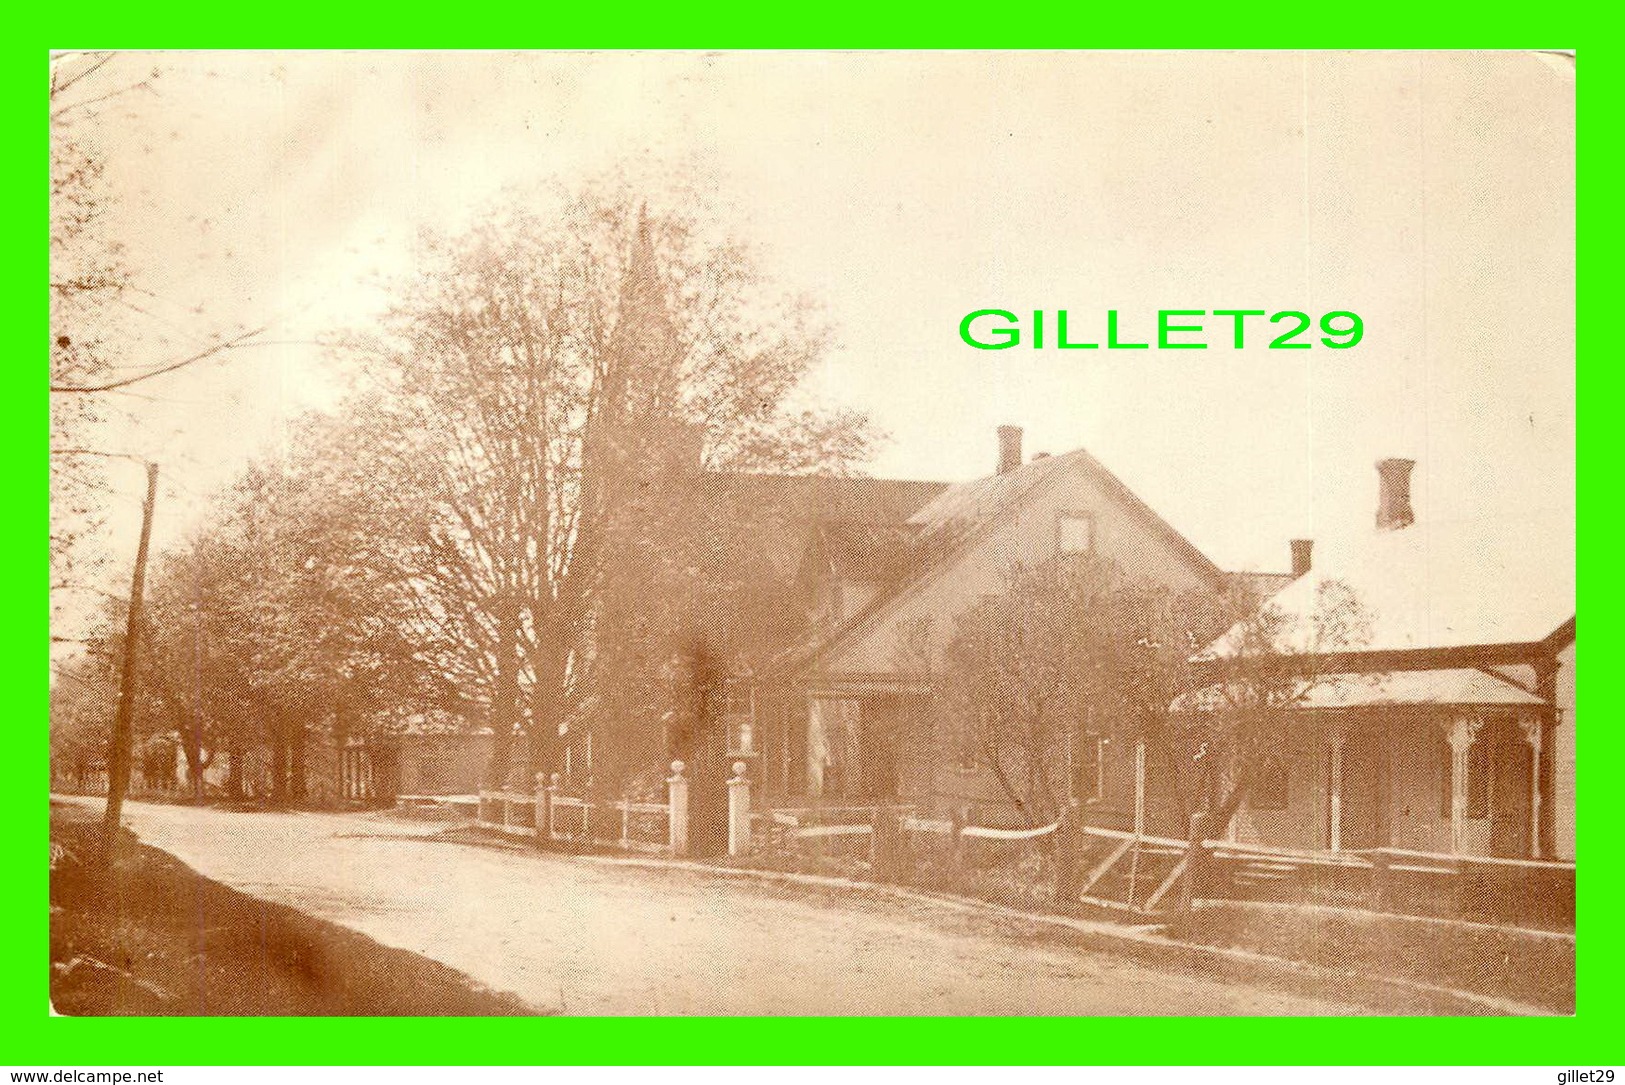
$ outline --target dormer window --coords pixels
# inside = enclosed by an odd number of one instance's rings
[[[1057,553],[1062,556],[1072,554],[1093,553],[1095,548],[1095,521],[1092,514],[1084,512],[1063,512],[1058,515],[1057,530]]]

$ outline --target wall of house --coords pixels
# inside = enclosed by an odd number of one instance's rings
[[[1559,666],[1555,679],[1554,704],[1558,712],[1553,737],[1553,793],[1548,800],[1553,803],[1554,844],[1557,857],[1571,859],[1575,857],[1576,744],[1575,695],[1575,646],[1572,642],[1558,657]]]
[[[1452,851],[1452,822],[1444,807],[1444,781],[1449,770],[1450,750],[1444,739],[1449,720],[1439,713],[1401,717],[1390,730],[1388,769],[1390,776],[1390,845],[1397,848],[1440,853]],[[1490,821],[1486,818],[1469,818],[1465,823],[1465,848],[1471,854],[1489,854]]]
[[[960,766],[952,750],[945,749],[936,757],[917,756],[907,764],[903,777],[905,787],[916,787],[907,796],[931,817],[949,817],[957,813],[971,823],[997,827],[1011,827],[1023,824],[1019,810],[987,766]],[[1127,737],[1116,736],[1102,748],[1103,789],[1098,801],[1086,802],[1083,817],[1087,825],[1128,832],[1134,828],[1135,794],[1135,743]],[[1154,748],[1148,748],[1146,767],[1146,832],[1150,835],[1184,839],[1188,831],[1188,820],[1167,760]]]
[[[911,799],[929,816],[944,818],[958,815],[968,823],[991,827],[1022,827],[1027,825],[1020,808],[986,765],[961,765],[950,750],[937,759],[918,758],[911,762],[907,779],[922,786],[922,790]],[[1092,804],[1086,816],[1090,823],[1115,828],[1120,827],[1121,795],[1124,785],[1118,777],[1120,767],[1110,763],[1118,757],[1110,746],[1106,750],[1107,761],[1108,798],[1101,804]],[[1132,759],[1130,755],[1126,788],[1128,816],[1132,824]]]
[[[1061,512],[1088,512],[1094,516],[1095,551],[1119,564],[1131,577],[1151,579],[1179,590],[1199,590],[1211,587],[1187,556],[1160,535],[1151,531],[1081,467],[1073,467],[1044,482],[1019,508],[927,582],[908,593],[873,624],[832,651],[818,669],[832,676],[890,673],[906,666],[903,637],[922,619],[931,620],[935,635],[932,648],[939,650],[952,631],[952,618],[984,595],[1003,590],[1007,569],[1016,564],[1035,566],[1056,556],[1058,518]]]
[[[1261,809],[1244,800],[1235,820],[1234,837],[1239,841],[1285,847],[1319,849],[1328,847],[1329,789],[1329,743],[1320,728],[1306,718],[1305,726],[1290,733],[1279,753],[1286,772],[1286,805],[1279,809]]]
[[[399,788],[402,795],[443,795],[470,794],[478,791],[491,753],[493,736],[486,734],[421,734],[402,736],[399,741]]]
[[[1443,782],[1449,767],[1449,747],[1444,741],[1449,714],[1445,710],[1391,710],[1361,713],[1349,725],[1356,728],[1377,728],[1386,787],[1384,795],[1389,847],[1448,854],[1452,848],[1452,822],[1443,804]],[[1245,802],[1235,819],[1235,839],[1274,846],[1317,849],[1330,847],[1330,747],[1324,727],[1315,725],[1294,732],[1288,742],[1288,805],[1281,810],[1260,810]],[[1487,817],[1466,819],[1463,845],[1468,854],[1491,854],[1491,820]],[[1355,772],[1368,771],[1355,759],[1346,756],[1344,766],[1346,820],[1344,846],[1351,847]]]

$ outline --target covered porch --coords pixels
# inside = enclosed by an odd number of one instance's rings
[[[1549,854],[1550,820],[1546,792],[1554,713],[1543,699],[1498,675],[1472,668],[1327,675],[1306,689],[1293,710],[1304,722],[1290,728],[1279,750],[1254,767],[1255,781],[1227,832],[1231,841],[1336,852],[1394,848],[1438,854],[1540,860]]]
[[[763,798],[782,807],[861,806],[890,803],[917,796],[928,773],[911,740],[928,714],[932,690],[928,683],[902,680],[879,680],[800,686],[758,686],[751,695],[749,741],[731,744],[754,767],[754,777]]]

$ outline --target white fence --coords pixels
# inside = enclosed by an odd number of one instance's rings
[[[507,834],[547,841],[612,846],[627,850],[682,856],[688,853],[688,782],[683,761],[672,762],[672,775],[667,780],[667,802],[636,802],[627,797],[611,800],[565,795],[559,774],[538,775],[535,793],[503,791],[480,791],[474,816],[478,825]]]

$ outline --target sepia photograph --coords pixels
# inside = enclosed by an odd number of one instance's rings
[[[50,56],[50,1013],[68,1016],[1310,1016],[1567,1016],[1575,1013],[1575,54],[1555,51],[968,51],[57,51]]]

